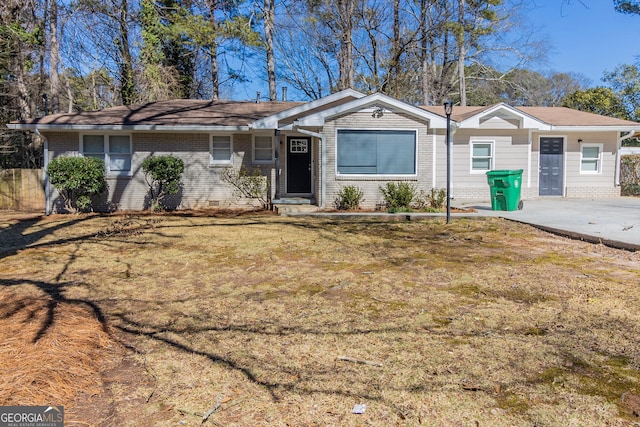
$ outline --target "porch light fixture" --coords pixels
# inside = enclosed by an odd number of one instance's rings
[[[450,195],[451,187],[451,132],[450,124],[451,116],[453,108],[453,102],[450,100],[446,100],[444,103],[444,107],[446,118],[446,134],[447,156],[447,171],[446,194],[446,222],[448,225],[450,221],[451,203],[451,199]]]
[[[373,112],[372,117],[377,118],[379,118],[383,116],[384,114],[384,108],[382,107],[375,107],[374,111]]]

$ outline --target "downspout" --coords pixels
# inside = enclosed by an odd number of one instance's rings
[[[41,134],[38,128],[36,128],[34,133],[43,139],[43,165],[45,185],[45,213],[47,216],[51,214],[50,199],[50,184],[49,177],[46,171],[48,167],[49,161],[48,144],[49,146],[48,138]]]
[[[296,125],[294,125],[294,130],[305,135],[318,138],[320,140],[321,148],[321,159],[320,163],[321,181],[320,185],[321,187],[321,201],[320,208],[323,209],[325,208],[326,191],[326,140],[324,135],[319,133],[314,132],[303,129],[301,129]]]
[[[450,182],[451,188],[451,198],[454,199],[455,195],[454,183],[455,181],[453,171],[454,148],[455,144],[454,141],[454,137],[456,133],[459,128],[459,123],[455,122],[456,121],[451,120],[451,150],[450,154],[451,156],[450,160],[451,176]],[[446,134],[445,137],[446,140]]]
[[[274,199],[279,201],[280,197],[280,187],[281,183],[280,168],[280,146],[281,140],[280,130],[276,129],[274,132],[274,152],[275,162],[274,166],[275,168],[275,186]]]
[[[620,152],[622,144],[622,141],[632,136],[636,132],[630,131],[618,138],[617,145],[616,157],[615,172],[615,185],[620,187],[621,164],[621,156]]]
[[[432,188],[437,188],[437,151],[437,132],[435,128],[432,128],[432,160],[433,158],[432,165],[433,163],[432,172]]]
[[[531,128],[528,131],[528,141],[527,164],[527,188],[531,188],[532,176],[532,136],[533,132]]]

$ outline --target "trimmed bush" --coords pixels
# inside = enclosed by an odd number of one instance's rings
[[[92,211],[92,205],[91,198],[100,194],[107,189],[105,174],[105,165],[103,160],[91,157],[64,157],[60,156],[53,159],[47,166],[47,173],[51,183],[58,191],[64,202],[64,206],[67,211],[74,213]]]
[[[349,185],[341,188],[338,193],[337,197],[335,201],[336,208],[340,210],[353,210],[358,209],[360,205],[364,200],[364,193],[358,186]]]
[[[397,183],[393,182],[388,182],[385,186],[379,188],[383,196],[386,205],[389,212],[407,212],[411,211],[411,205],[416,195],[416,189],[415,185],[410,184],[407,182],[401,182]]]
[[[167,195],[179,193],[180,187],[180,182],[184,168],[184,164],[183,160],[170,155],[165,155],[161,156],[151,156],[146,158],[142,164],[142,168],[145,175],[145,180],[149,186],[151,209],[156,210],[165,210],[166,206],[163,204],[163,200]]]

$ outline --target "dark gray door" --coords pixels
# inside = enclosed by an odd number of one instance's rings
[[[287,192],[293,194],[311,194],[311,189],[312,164],[311,151],[311,138],[307,137],[289,137],[287,145]]]
[[[540,139],[540,160],[539,183],[539,196],[563,196],[563,145],[564,139],[561,137],[544,137]]]

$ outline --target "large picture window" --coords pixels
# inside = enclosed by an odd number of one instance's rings
[[[416,132],[412,130],[338,130],[337,137],[337,174],[372,175],[416,175]]]
[[[130,135],[114,135],[92,134],[82,135],[80,151],[83,156],[99,158],[105,162],[106,172],[109,174],[127,174],[131,173],[131,164],[132,158],[131,139]]]
[[[493,166],[493,141],[472,141],[471,146],[471,172],[485,172],[491,170]]]
[[[596,174],[601,172],[601,166],[602,144],[581,144],[581,173],[592,174]]]

